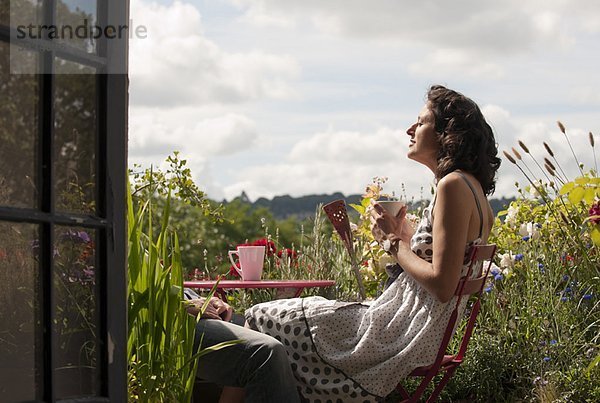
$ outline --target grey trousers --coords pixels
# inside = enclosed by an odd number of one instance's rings
[[[243,340],[242,343],[231,346],[206,354],[199,359],[197,377],[224,386],[241,387],[245,389],[245,402],[252,403],[295,403],[300,402],[295,380],[287,354],[283,346],[279,341],[270,336],[230,323],[218,320],[203,319],[198,322],[196,329],[196,347],[202,338],[202,347],[208,347],[224,341],[235,340]]]

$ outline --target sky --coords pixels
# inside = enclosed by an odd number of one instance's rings
[[[478,103],[495,132],[500,151],[517,146],[521,139],[540,163],[546,155],[542,144],[547,141],[570,178],[577,174],[573,156],[556,122],[563,121],[579,161],[592,168],[595,162],[587,133],[600,133],[600,2],[593,0],[463,0],[447,1],[361,0],[131,0],[131,25],[146,25],[148,36],[130,40],[129,164],[164,166],[164,159],[176,150],[185,158],[199,187],[215,200],[230,200],[245,191],[250,199],[288,194],[294,196],[337,193],[361,194],[374,177],[386,177],[385,191],[418,199],[432,187],[434,175],[426,168],[406,158],[409,139],[405,130],[415,121],[431,84],[443,84],[468,96]],[[498,174],[495,197],[516,195],[515,181],[525,184],[523,175],[505,158]],[[532,159],[524,158],[531,170],[537,170]]]

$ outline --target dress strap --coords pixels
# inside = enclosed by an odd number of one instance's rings
[[[483,216],[481,206],[475,190],[470,182],[465,176],[464,174],[458,171],[453,171],[460,175],[462,179],[466,182],[472,192],[475,199],[480,219],[479,236],[477,237],[481,238],[482,234],[483,226]]]

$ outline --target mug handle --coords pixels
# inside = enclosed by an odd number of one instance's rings
[[[228,250],[228,255],[233,267],[237,271],[240,276],[242,276],[242,272],[240,268],[238,268],[238,267],[234,260],[232,255],[237,254],[239,259],[239,255],[237,250],[230,250],[229,252]]]

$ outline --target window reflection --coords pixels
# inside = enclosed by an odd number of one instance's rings
[[[96,41],[93,37],[93,33],[90,32],[91,27],[97,25],[96,1],[92,0],[66,0],[57,2],[56,24],[61,30],[60,38],[58,41],[67,45],[92,53],[96,52]]]
[[[56,210],[63,211],[95,214],[96,174],[96,159],[95,150],[97,130],[97,86],[97,76],[89,73],[93,72],[93,68],[60,59],[56,59],[55,68],[55,92],[54,171],[54,186],[56,198]]]
[[[97,347],[98,317],[96,285],[97,281],[95,244],[97,235],[94,230],[75,227],[57,227],[55,232],[54,265],[54,283],[55,315],[54,325],[56,362],[55,375],[57,398],[63,398],[87,395],[94,395],[98,393]]]
[[[2,0],[0,3],[0,25],[9,25],[15,27],[19,25],[24,25],[26,26],[31,23],[36,24],[40,22],[41,12],[42,0]]]
[[[41,331],[34,326],[39,320],[40,299],[39,286],[39,273],[37,263],[37,255],[39,246],[38,229],[35,224],[24,224],[0,222],[0,387],[0,401],[31,401],[36,399],[36,367],[41,368]]]
[[[36,75],[28,74],[11,74],[11,64],[19,65],[27,71],[36,71],[37,61],[37,55],[24,49],[0,41],[0,92],[2,96],[0,107],[0,205],[15,207],[36,207],[36,165],[38,145],[37,135],[38,127],[38,79]]]

